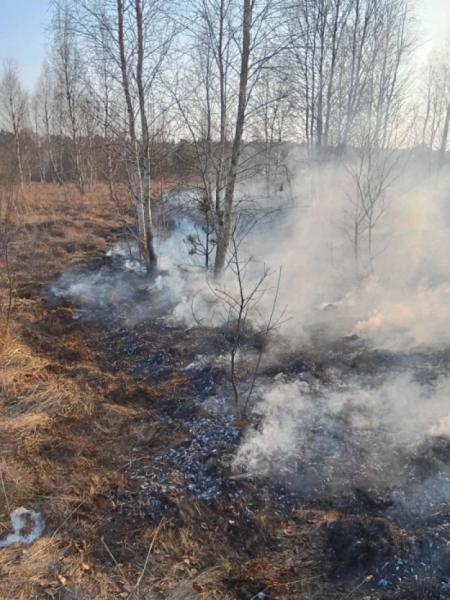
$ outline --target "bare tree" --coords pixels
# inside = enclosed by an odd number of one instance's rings
[[[154,245],[154,229],[151,202],[151,177],[152,123],[150,105],[163,64],[166,59],[176,31],[175,23],[169,18],[170,12],[167,2],[160,0],[82,0],[71,4],[74,15],[74,30],[94,62],[102,62],[104,115],[103,127],[126,140],[124,156],[125,160],[124,169],[128,174],[135,201],[139,248],[148,269],[154,269],[158,263]],[[118,109],[111,106],[111,86],[117,82],[120,86],[122,97]]]
[[[17,225],[20,213],[18,188],[16,175],[8,164],[3,163],[1,171],[0,198],[0,344],[8,333],[13,309],[14,297],[14,286],[15,282],[14,263],[12,253],[13,245],[17,239]]]
[[[438,157],[436,164],[441,167],[444,163],[448,144],[450,113],[450,87],[449,83],[450,69],[449,53],[448,48],[443,51],[433,51],[429,57],[428,62],[421,74],[422,84],[419,89],[419,116],[418,125],[420,129],[418,137],[422,145],[432,151],[437,151]]]
[[[182,80],[177,93],[177,101],[184,123],[192,138],[201,166],[200,170],[205,192],[205,204],[208,208],[208,218],[213,217],[215,233],[215,252],[214,271],[217,278],[221,275],[225,267],[236,205],[235,198],[236,186],[241,175],[249,167],[242,164],[242,156],[245,145],[244,134],[247,130],[249,113],[253,108],[250,103],[264,71],[271,60],[281,52],[282,43],[279,36],[272,35],[277,27],[279,17],[278,4],[270,0],[198,0],[186,25],[188,34],[195,42],[189,48],[189,61],[196,56],[196,62],[188,69],[197,87]],[[192,103],[185,99],[192,97]]]
[[[35,108],[36,117],[39,121],[36,126],[39,132],[41,144],[44,148],[48,158],[49,168],[48,166],[49,174],[53,181],[61,185],[64,180],[64,175],[59,158],[61,144],[62,112],[60,109],[60,95],[56,93],[54,78],[49,63],[45,60],[42,68],[41,73],[37,82],[33,100]],[[58,140],[58,133],[61,134]]]
[[[290,54],[293,60],[290,68],[293,93],[298,105],[298,114],[303,123],[303,138],[309,146],[321,156],[325,150],[343,149],[351,144],[358,145],[360,125],[369,122],[377,134],[377,143],[386,148],[392,140],[388,139],[392,119],[396,118],[405,94],[406,75],[404,64],[413,47],[410,32],[410,9],[407,0],[298,0],[288,6],[288,28],[291,39]]]
[[[0,83],[0,109],[2,118],[6,128],[12,131],[14,137],[17,171],[21,186],[24,186],[24,174],[22,144],[21,136],[23,129],[26,124],[28,109],[28,97],[20,82],[17,64],[12,60],[5,62],[2,79]]]
[[[32,96],[30,109],[33,128],[33,138],[39,175],[41,183],[44,183],[46,179],[47,165],[43,143],[45,139],[41,132],[41,101],[38,94],[36,93]]]
[[[284,161],[283,147],[287,139],[293,105],[292,99],[289,94],[289,82],[283,67],[278,61],[270,69],[264,69],[249,105],[248,129],[252,128],[254,133],[253,138],[263,142],[263,150],[261,154],[263,172],[265,181],[265,192],[268,199],[282,189],[286,178],[289,182],[287,167]],[[255,157],[256,164],[260,161]]]
[[[366,274],[372,275],[374,271],[374,263],[377,253],[374,244],[374,236],[377,227],[385,216],[388,207],[387,198],[387,192],[399,176],[401,172],[400,158],[396,151],[390,151],[379,148],[371,137],[367,136],[356,152],[356,156],[351,158],[351,162],[347,167],[352,186],[348,195],[351,209],[346,211],[344,227],[345,232],[352,245],[355,267],[355,274],[358,279]],[[367,267],[367,272],[362,271],[361,264],[363,255],[366,259]]]
[[[139,143],[136,125],[131,89],[129,60],[127,56],[125,36],[125,6],[123,0],[117,0],[118,41],[120,56],[120,65],[122,77],[122,84],[125,97],[128,117],[128,131],[131,145],[134,151],[132,159],[133,165],[132,184],[136,200],[138,219],[139,238],[142,252],[149,267],[155,268],[157,259],[153,243],[153,226],[150,199],[150,174],[149,133],[145,99],[143,75],[144,49],[144,36],[142,6],[141,0],[134,0],[133,4],[135,24],[137,32],[137,51],[136,68],[133,76],[137,84],[139,111],[141,123],[141,143]]]
[[[223,203],[218,208],[217,214],[218,218],[217,239],[217,244],[214,270],[217,277],[223,270],[230,241],[232,222],[232,215],[239,160],[242,148],[242,144],[248,99],[248,89],[251,46],[251,39],[253,20],[253,12],[254,4],[253,0],[244,0],[242,19],[242,39],[238,102],[234,134]]]
[[[280,315],[276,315],[281,276],[281,269],[274,288],[269,287],[269,281],[273,274],[266,265],[261,265],[260,272],[256,274],[258,270],[252,257],[242,258],[239,251],[240,244],[236,230],[232,232],[229,251],[231,256],[228,262],[231,276],[231,283],[223,281],[223,286],[213,285],[212,290],[215,296],[225,308],[226,316],[226,331],[229,339],[230,353],[230,379],[237,417],[246,417],[249,404],[253,394],[260,367],[263,354],[268,338],[280,324],[285,311],[283,310]],[[246,370],[250,370],[250,384],[245,391],[240,389],[239,362],[242,362],[241,353],[245,352],[245,344],[251,338],[257,340],[258,350],[253,364],[246,364]],[[259,309],[263,298],[267,298],[272,293],[272,300],[267,310]],[[244,356],[243,361],[249,363],[248,359]]]
[[[63,112],[60,116],[63,123],[67,123],[67,127],[71,140],[75,176],[81,194],[85,193],[85,175],[82,162],[81,139],[81,131],[83,119],[82,104],[84,89],[83,72],[84,68],[73,29],[73,16],[68,1],[56,4],[52,22],[53,38],[52,59],[56,82],[56,93],[60,95],[60,100]]]

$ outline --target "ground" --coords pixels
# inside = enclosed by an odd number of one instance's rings
[[[109,202],[106,190],[99,187],[80,198],[75,189],[52,186],[36,186],[25,191],[14,242],[14,302],[10,334],[2,345],[0,379],[0,539],[10,531],[10,511],[22,506],[41,513],[46,524],[43,536],[30,545],[17,544],[0,550],[0,599],[54,598],[87,600],[100,598],[243,599],[299,598],[304,600],[449,598],[440,578],[405,575],[395,588],[379,588],[381,564],[399,565],[392,559],[410,554],[416,539],[421,540],[424,560],[430,532],[439,540],[439,562],[443,562],[442,547],[449,513],[436,515],[434,523],[405,524],[386,517],[383,496],[366,490],[352,490],[351,498],[306,497],[275,482],[238,475],[231,466],[238,441],[250,423],[236,420],[231,413],[218,416],[206,400],[226,382],[225,366],[208,364],[201,368],[189,367],[198,355],[219,354],[227,348],[226,332],[202,327],[170,327],[157,317],[133,325],[98,314],[79,317],[79,306],[69,300],[52,298],[51,287],[61,274],[74,269],[95,269],[104,264],[106,251],[132,223],[132,209]],[[290,355],[283,363],[288,368],[325,377],[332,370],[327,361],[307,351]],[[346,352],[333,368],[348,372],[357,362]],[[363,358],[355,368],[365,371]],[[268,368],[265,377],[277,375]]]

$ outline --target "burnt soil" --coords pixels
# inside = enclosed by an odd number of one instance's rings
[[[421,514],[395,511],[395,488],[361,484],[336,492],[319,485],[306,491],[284,479],[250,477],[233,470],[233,458],[246,429],[258,425],[250,419],[237,419],[233,409],[226,361],[214,360],[229,351],[227,332],[205,327],[169,326],[164,319],[164,309],[150,292],[141,294],[138,301],[155,307],[133,326],[125,319],[131,300],[103,302],[100,310],[52,293],[52,286],[62,273],[121,269],[121,265],[105,263],[105,250],[125,234],[102,192],[82,201],[72,193],[69,203],[52,190],[48,201],[29,205],[26,224],[19,229],[25,243],[18,258],[13,339],[45,363],[38,376],[63,387],[66,393],[46,424],[20,435],[5,449],[2,479],[8,502],[0,506],[2,531],[8,531],[8,509],[16,501],[42,512],[46,523],[45,537],[27,549],[17,546],[0,551],[1,598],[225,598],[242,600],[279,598],[381,600],[450,599],[450,506],[437,505]],[[262,375],[268,382],[276,376],[309,378],[324,383],[353,376],[373,377],[388,370],[412,369],[416,378],[430,379],[449,368],[450,351],[397,355],[371,350],[355,338],[343,340],[332,347],[282,351],[276,363],[265,364]],[[411,477],[421,482],[450,464],[450,443],[439,439],[410,459]],[[28,265],[30,230],[36,250],[32,265]],[[4,398],[9,412],[19,396]],[[249,353],[258,341],[247,339]],[[124,211],[124,222],[129,223],[132,213]],[[126,274],[135,285],[139,276]]]

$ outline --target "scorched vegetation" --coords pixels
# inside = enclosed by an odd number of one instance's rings
[[[438,600],[450,598],[450,412],[449,159],[447,150],[450,113],[449,61],[444,49],[423,66],[415,8],[406,0],[55,0],[50,3],[48,56],[34,90],[28,94],[15,61],[6,61],[0,83],[0,431],[0,599],[163,599]]]

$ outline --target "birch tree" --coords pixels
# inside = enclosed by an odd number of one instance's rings
[[[60,115],[61,125],[65,124],[71,141],[74,171],[78,187],[81,194],[85,193],[85,176],[82,158],[81,139],[81,133],[83,118],[82,104],[84,92],[84,86],[83,75],[84,67],[73,28],[73,15],[68,1],[56,5],[52,23],[53,33],[52,61],[56,82],[55,92],[60,95],[59,101],[64,112]]]
[[[0,109],[3,122],[6,129],[12,132],[14,140],[17,172],[22,188],[24,184],[24,172],[22,142],[22,132],[27,120],[28,112],[28,96],[20,81],[17,64],[13,61],[9,59],[4,65],[2,78],[0,84]]]
[[[316,151],[319,156],[326,150],[335,151],[358,143],[362,126],[367,124],[377,134],[369,136],[384,148],[390,144],[389,133],[393,130],[392,123],[397,118],[406,94],[406,73],[404,66],[413,47],[410,32],[410,8],[407,0],[297,0],[288,6],[288,27],[291,40],[290,48],[293,92],[298,104],[298,113],[303,125],[303,139],[312,153]]]
[[[278,28],[280,16],[279,5],[269,0],[199,0],[195,4],[187,24],[188,36],[194,40],[192,48],[196,62],[194,69],[188,69],[193,75],[199,89],[193,91],[193,101],[189,102],[190,94],[184,93],[190,82],[179,89],[177,102],[185,124],[192,137],[197,154],[201,156],[201,170],[207,199],[213,216],[216,241],[214,267],[215,276],[219,277],[226,266],[235,210],[236,187],[241,173],[241,161],[251,101],[265,68],[281,50],[282,44]],[[192,59],[191,53],[182,67]]]
[[[424,72],[423,83],[419,91],[419,97],[421,112],[421,126],[420,139],[422,144],[432,150],[436,150],[439,155],[439,165],[443,164],[448,145],[450,114],[450,63],[448,52],[434,53],[430,56]]]
[[[177,31],[175,23],[171,18],[170,3],[162,0],[83,0],[73,3],[75,27],[79,38],[94,62],[100,59],[108,70],[108,86],[111,81],[119,82],[122,98],[119,104],[124,107],[125,120],[119,111],[114,124],[112,107],[108,99],[108,118],[107,128],[125,131],[126,145],[124,170],[128,173],[130,184],[135,200],[138,238],[141,254],[149,270],[156,268],[157,258],[154,246],[154,227],[152,215],[151,192],[152,167],[151,162],[151,120],[149,108],[162,69]]]
[[[216,276],[220,275],[224,269],[228,248],[230,243],[232,223],[232,216],[239,160],[241,154],[248,99],[248,90],[252,35],[254,0],[244,0],[242,19],[242,39],[240,51],[241,57],[240,65],[239,82],[238,102],[234,133],[223,202],[217,208],[217,244],[214,271]]]

